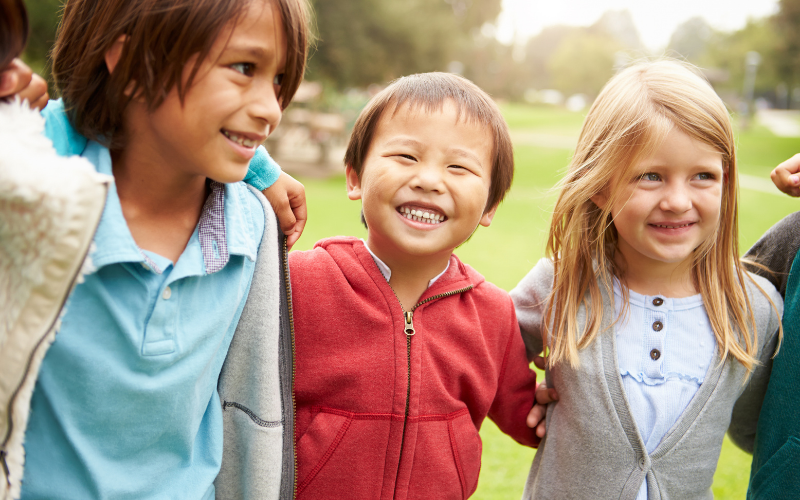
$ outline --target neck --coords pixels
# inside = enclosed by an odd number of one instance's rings
[[[206,196],[206,178],[200,175],[191,175],[174,168],[145,141],[138,141],[132,138],[123,150],[112,154],[112,168],[123,214],[134,239],[140,248],[154,252],[176,262],[186,246],[198,222]]]
[[[404,310],[409,311],[416,305],[422,295],[428,289],[428,283],[446,269],[452,252],[444,252],[440,254],[419,256],[407,254],[398,249],[382,245],[380,241],[368,236],[367,243],[371,251],[390,268],[391,272],[389,283],[397,296]]]
[[[647,262],[628,262],[618,253],[616,263],[623,270],[624,283],[629,289],[644,295],[661,295],[672,298],[682,298],[698,294],[692,275],[690,262],[672,263],[667,263],[655,261]]]

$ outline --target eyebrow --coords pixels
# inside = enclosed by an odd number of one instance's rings
[[[422,147],[423,143],[414,139],[408,138],[396,138],[386,142],[384,146],[397,146]],[[448,151],[457,157],[462,158],[469,159],[477,163],[479,166],[483,168],[483,164],[480,160],[478,156],[470,151],[459,148],[452,148]]]
[[[255,59],[260,60],[271,57],[271,52],[261,47],[248,45],[227,45],[222,53],[229,54],[227,53],[245,54]]]

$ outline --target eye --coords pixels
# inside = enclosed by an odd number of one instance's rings
[[[657,182],[661,180],[660,174],[650,172],[642,174],[639,178],[639,180],[646,181]]]
[[[715,180],[717,176],[712,173],[708,172],[703,172],[698,174],[697,175],[697,179],[700,180]]]
[[[253,76],[255,69],[255,65],[251,63],[242,62],[238,63],[230,64],[230,68],[246,76]]]
[[[285,75],[286,74],[280,73],[282,74],[278,74],[274,77],[273,84],[277,86],[281,86],[283,82]]]
[[[412,161],[417,161],[417,160],[414,156],[407,154],[400,154],[394,155],[404,159]]]

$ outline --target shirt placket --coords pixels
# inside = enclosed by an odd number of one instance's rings
[[[666,335],[669,325],[669,320],[667,299],[659,296],[653,297],[646,297],[644,321],[645,339],[643,357],[644,374],[649,378],[654,379],[663,379],[663,372],[664,348]]]
[[[168,281],[161,288],[152,313],[145,329],[145,340],[142,354],[148,356],[162,355],[176,352],[176,326],[178,319],[178,308],[180,287],[178,281]]]

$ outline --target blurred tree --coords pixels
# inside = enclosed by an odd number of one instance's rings
[[[618,41],[607,35],[596,34],[586,30],[568,38],[563,41],[548,62],[548,69],[552,76],[554,88],[560,90],[566,94],[582,93],[592,97],[596,96],[608,80],[613,76],[616,54],[624,49]]]
[[[778,71],[783,80],[793,86],[800,86],[800,0],[779,0],[779,11],[774,19],[781,40],[777,43],[778,64]]]
[[[705,53],[714,32],[710,25],[701,17],[693,17],[678,26],[671,36],[668,46],[668,53],[685,58],[688,60],[694,60]]]
[[[25,0],[30,26],[30,32],[26,48],[23,57],[26,63],[47,80],[51,86],[51,96],[53,92],[52,83],[49,78],[50,74],[49,53],[55,40],[62,0]]]
[[[445,70],[464,45],[471,43],[472,36],[483,24],[494,20],[500,12],[501,0],[407,0],[400,2],[389,0],[313,0],[319,41],[309,63],[309,78],[326,80],[341,88],[381,83],[406,74],[425,71]]]

